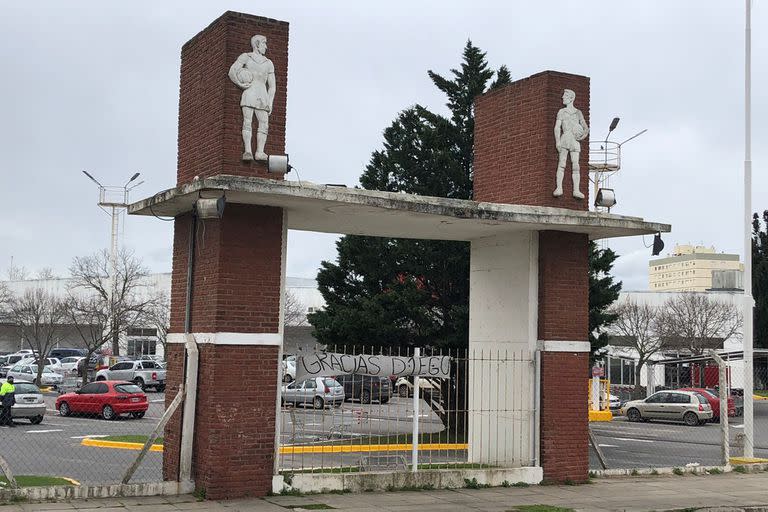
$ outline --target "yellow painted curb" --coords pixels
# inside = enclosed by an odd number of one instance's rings
[[[412,451],[412,444],[373,444],[351,445],[291,445],[280,447],[280,454],[329,453],[347,453],[370,452],[403,451]],[[433,451],[464,450],[468,449],[468,444],[464,443],[424,443],[419,445],[419,451]]]
[[[412,444],[373,444],[351,445],[290,445],[280,447],[280,454],[302,454],[345,453],[403,451],[412,451]],[[86,446],[117,449],[139,450],[143,447],[143,443],[120,442],[86,438],[81,441],[81,445]],[[467,443],[424,443],[419,445],[419,451],[436,451],[465,450],[469,448]],[[163,445],[154,444],[149,451],[163,452]]]
[[[761,458],[737,457],[730,457],[730,464],[755,464],[768,463],[768,459]]]
[[[85,446],[117,449],[140,450],[144,447],[144,443],[121,442],[113,441],[109,441],[98,439],[86,438],[81,441],[81,445]],[[163,445],[154,444],[150,447],[150,451],[159,452],[163,452]]]
[[[768,400],[768,397],[759,395],[753,395],[753,400],[758,401],[763,401]]]
[[[613,416],[611,411],[595,411],[589,410],[589,422],[601,422],[612,421]]]

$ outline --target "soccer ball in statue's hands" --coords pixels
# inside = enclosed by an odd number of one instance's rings
[[[238,70],[236,75],[240,84],[246,87],[250,85],[254,79],[253,75],[247,68],[243,68]]]

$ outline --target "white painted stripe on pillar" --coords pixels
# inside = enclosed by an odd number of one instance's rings
[[[587,341],[581,341],[543,340],[539,340],[537,344],[539,350],[546,352],[591,352],[591,344]]]
[[[197,344],[232,345],[260,345],[281,346],[283,339],[282,333],[244,333],[221,332],[217,333],[192,333]],[[168,343],[185,343],[185,333],[168,333],[167,340]]]

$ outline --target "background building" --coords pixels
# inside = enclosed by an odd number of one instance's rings
[[[676,245],[671,255],[665,257],[649,261],[649,291],[705,291],[713,288],[713,271],[717,275],[716,279],[722,279],[729,282],[730,286],[719,285],[718,288],[740,288],[744,268],[737,254],[717,253],[713,247],[685,245]]]

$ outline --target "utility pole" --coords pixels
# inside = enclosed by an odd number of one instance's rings
[[[746,6],[745,41],[745,143],[744,172],[744,265],[743,330],[744,390],[744,456],[750,458],[754,456],[753,380],[753,312],[754,302],[752,294],[752,207],[751,200],[752,178],[751,145],[751,0],[745,0]]]
[[[117,320],[112,313],[116,310],[115,303],[117,291],[117,264],[119,245],[119,222],[120,216],[128,206],[129,192],[143,183],[143,181],[129,187],[130,184],[140,176],[139,172],[134,173],[130,179],[122,186],[104,186],[87,171],[81,171],[99,187],[99,197],[98,206],[111,217],[110,258],[110,306],[111,310],[113,339],[112,346],[113,355],[119,355],[119,336],[114,324]]]

